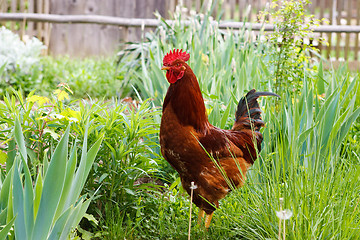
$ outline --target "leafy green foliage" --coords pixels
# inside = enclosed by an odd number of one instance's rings
[[[39,73],[40,63],[39,65],[41,51],[46,48],[42,43],[42,42],[35,38],[30,39],[26,43],[20,40],[20,37],[4,27],[0,27],[0,32],[0,78],[1,76],[0,85],[0,96],[5,94],[9,87],[11,86],[17,89],[20,88],[29,92],[36,86],[37,78],[36,74],[31,73]]]
[[[35,95],[34,92],[30,93],[26,99],[24,97],[21,93],[22,92],[13,90],[14,95],[7,95],[1,103],[0,101],[0,124],[1,128],[0,135],[0,140],[7,144],[11,138],[11,134],[14,124],[16,116],[21,116],[20,119],[26,141],[25,143],[29,156],[30,161],[28,163],[30,168],[34,171],[36,171],[36,167],[41,163],[40,159],[42,159],[46,153],[51,147],[54,141],[58,141],[66,126],[73,122],[80,122],[81,118],[75,107],[67,102],[70,93],[67,89],[71,91],[65,84],[52,93],[51,98]],[[81,127],[85,127],[84,123]]]
[[[19,91],[13,96],[5,97],[4,102],[0,104],[2,109],[0,117],[2,130],[0,137],[4,143],[9,143],[7,150],[9,156],[11,151],[11,136],[14,125],[11,119],[21,115],[21,125],[24,130],[25,140],[23,144],[23,156],[27,152],[29,156],[28,164],[31,175],[37,174],[39,168],[49,169],[47,162],[38,160],[47,157],[47,152],[53,148],[53,144],[63,134],[64,128],[70,124],[70,138],[88,136],[89,143],[94,143],[103,135],[105,136],[102,147],[94,164],[87,164],[81,168],[85,173],[80,174],[76,177],[72,169],[75,165],[66,170],[66,175],[61,175],[67,182],[73,178],[78,183],[67,190],[67,194],[81,191],[84,187],[83,193],[96,194],[95,199],[92,203],[90,212],[98,218],[102,216],[107,217],[104,213],[105,206],[119,207],[121,211],[133,214],[135,209],[134,200],[138,198],[139,194],[153,186],[157,187],[151,181],[143,182],[140,178],[154,179],[159,176],[162,165],[160,161],[157,135],[160,119],[158,110],[150,108],[150,103],[146,101],[142,103],[132,102],[128,104],[108,101],[109,102],[67,102],[72,91],[67,85],[63,84],[53,94],[51,98],[43,97],[32,93],[25,99]],[[90,173],[89,178],[86,182],[78,179],[80,175]],[[84,131],[86,124],[86,119],[90,119],[91,123],[88,132]],[[71,201],[65,199],[63,203],[66,207]],[[69,142],[67,147],[71,147],[73,143]],[[7,158],[10,164],[11,159]],[[82,140],[77,140],[80,144]],[[70,158],[73,162],[75,158]]]
[[[127,213],[126,218],[135,216],[137,211],[137,202],[142,192],[159,188],[157,179],[162,175],[161,170],[163,168],[159,154],[158,138],[159,124],[159,110],[149,108],[149,101],[141,103],[132,105],[133,109],[129,109],[126,105],[100,105],[85,109],[85,112],[91,115],[97,131],[105,134],[103,146],[99,152],[99,156],[85,188],[89,192],[95,191],[100,187],[96,199],[92,202],[93,209],[90,213],[107,221],[112,220],[106,209],[117,209],[123,214]],[[101,222],[99,227],[102,227],[103,222]]]
[[[271,34],[265,35],[265,39],[269,42],[270,46],[264,54],[264,55],[268,57],[270,66],[273,66],[272,76],[271,80],[275,82],[274,86],[277,93],[281,95],[285,93],[284,89],[288,89],[297,94],[299,93],[299,89],[303,87],[302,82],[304,78],[304,72],[308,73],[307,78],[311,77],[314,71],[311,67],[310,62],[311,59],[309,53],[310,51],[317,52],[317,50],[312,44],[312,40],[310,36],[312,32],[311,27],[318,24],[319,20],[314,19],[315,16],[307,15],[305,9],[306,5],[310,4],[310,1],[306,0],[297,1],[293,0],[278,1],[274,0],[269,9],[261,13],[261,17],[265,19],[272,18],[275,29]]]
[[[83,143],[82,154],[79,163],[77,167],[77,156],[76,145],[73,148],[69,157],[68,154],[68,144],[70,127],[68,126],[63,136],[55,149],[51,154],[51,158],[49,162],[46,154],[43,160],[43,165],[39,168],[37,173],[32,178],[27,162],[28,159],[24,136],[23,136],[20,122],[17,117],[15,121],[14,134],[15,141],[18,147],[18,154],[13,154],[12,164],[5,178],[6,186],[3,185],[1,189],[1,195],[6,194],[11,197],[1,199],[2,206],[6,206],[7,215],[7,219],[12,219],[7,224],[14,222],[14,234],[16,239],[67,239],[72,229],[76,227],[88,208],[91,199],[85,200],[85,196],[79,197],[82,189],[94,160],[102,140],[101,137],[87,152],[87,134],[85,134]]]
[[[37,91],[36,93],[43,96],[47,96],[61,83],[66,83],[70,88],[75,90],[72,98],[90,98],[99,99],[115,97],[122,97],[126,95],[130,92],[130,87],[126,79],[121,75],[117,74],[115,61],[113,58],[99,59],[85,59],[83,60],[71,59],[67,57],[63,57],[56,59],[48,57],[42,59],[41,63],[42,65],[42,71],[38,81],[42,88]]]

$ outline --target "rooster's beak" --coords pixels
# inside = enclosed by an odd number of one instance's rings
[[[167,66],[164,66],[160,69],[163,70],[169,70],[171,68]]]

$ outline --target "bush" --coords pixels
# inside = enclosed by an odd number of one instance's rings
[[[260,14],[263,19],[273,19],[275,31],[265,35],[265,40],[270,47],[264,52],[264,56],[268,59],[268,65],[272,73],[272,77],[271,81],[274,83],[275,91],[280,95],[285,94],[285,90],[288,90],[292,93],[299,94],[302,87],[302,82],[306,74],[308,79],[312,78],[315,72],[311,65],[311,61],[310,52],[319,52],[312,44],[311,36],[312,32],[311,28],[321,21],[314,19],[313,15],[307,15],[305,10],[306,6],[310,4],[310,1],[306,0],[297,1],[293,0],[287,0],[283,1],[273,1],[270,7]],[[323,92],[318,93],[322,94]]]
[[[2,43],[0,46],[0,75],[1,79],[0,84],[0,96],[5,94],[5,93],[9,88],[11,86],[17,89],[21,89],[27,92],[29,92],[36,87],[37,80],[36,76],[32,76],[33,71],[38,71],[39,67],[40,58],[41,51],[46,48],[37,38],[33,38],[26,42],[21,41],[18,35],[13,33],[4,27],[0,28],[0,42]]]

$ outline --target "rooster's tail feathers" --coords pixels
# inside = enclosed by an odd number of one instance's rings
[[[258,97],[263,96],[274,96],[279,97],[277,94],[269,92],[258,92],[254,89],[252,89],[243,97],[240,100],[237,107],[235,125],[234,123],[233,130],[252,129],[258,132],[262,126],[263,128],[264,123],[261,118],[261,111],[259,105],[257,101]]]

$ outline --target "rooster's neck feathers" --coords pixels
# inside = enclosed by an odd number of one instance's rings
[[[206,132],[209,125],[203,98],[201,92],[197,79],[195,75],[189,66],[187,66],[184,75],[180,80],[175,83],[170,85],[166,96],[164,100],[163,108],[163,112],[166,107],[172,107],[180,123],[185,126],[188,125],[192,126],[196,131],[201,132]]]

